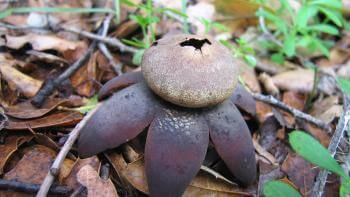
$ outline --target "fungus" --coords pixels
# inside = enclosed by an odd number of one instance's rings
[[[237,84],[237,65],[229,50],[210,38],[192,35],[176,35],[163,38],[146,50],[141,63],[142,73],[125,74],[106,83],[100,91],[99,96],[103,103],[82,129],[78,142],[78,150],[80,157],[88,157],[109,149],[117,147],[135,137],[141,132],[148,127],[145,149],[145,157],[146,175],[151,196],[180,196],[199,170],[206,153],[210,139],[216,150],[231,172],[242,184],[247,185],[255,181],[256,175],[256,168],[255,153],[250,132],[236,105],[251,114],[255,114],[255,107],[245,107],[244,102],[253,100],[252,96]],[[242,96],[247,97],[243,101]]]
[[[231,96],[237,82],[238,71],[231,53],[221,44],[210,38],[191,35],[177,35],[157,41],[157,45],[152,47],[145,52],[142,61],[142,72],[149,87],[158,95],[169,102],[185,107],[197,108],[202,107],[212,106],[221,102]]]

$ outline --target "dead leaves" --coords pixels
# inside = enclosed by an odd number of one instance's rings
[[[45,177],[56,155],[56,152],[44,146],[39,145],[35,145],[27,150],[23,157],[16,165],[12,170],[8,172],[4,175],[4,179],[9,180],[15,180],[30,183],[41,184]],[[59,176],[64,177],[68,175],[73,163],[71,160],[65,159],[63,164],[63,168],[61,168]]]
[[[49,99],[40,109],[36,108],[29,102],[23,102],[18,104],[14,106],[11,106],[6,109],[6,115],[10,116],[14,118],[23,119],[29,119],[38,118],[43,116],[52,111],[57,107],[68,101],[64,99]]]
[[[83,42],[69,41],[67,40],[54,35],[46,35],[30,34],[26,34],[28,35],[20,36],[11,36],[7,35],[6,38],[6,46],[9,48],[15,49],[19,49],[23,47],[27,43],[31,44],[32,48],[35,50],[41,51],[48,50],[54,50],[58,51],[62,53],[69,51],[73,52],[71,51],[81,50],[86,47],[85,43]]]
[[[228,183],[220,179],[217,179],[212,175],[204,171],[200,171],[190,184],[183,195],[187,197],[192,196],[211,196],[215,197],[224,196],[233,196],[250,195],[250,194],[242,191],[236,186]],[[120,170],[124,178],[132,185],[137,189],[147,194],[148,192],[148,188],[146,179],[143,159],[140,159],[128,164],[127,164],[125,168]]]
[[[9,83],[9,85],[18,90],[25,95],[25,96],[30,98],[36,95],[42,85],[43,81],[37,80],[29,76],[24,74],[5,62],[0,62],[0,71],[5,80]]]
[[[107,197],[116,197],[119,195],[118,194],[111,180],[109,179],[105,180],[101,179],[95,169],[89,165],[86,165],[80,169],[77,175],[78,181],[88,189],[88,197],[100,196]]]
[[[78,112],[70,111],[66,111],[68,112],[63,112],[59,113],[51,114],[42,118],[29,120],[21,121],[23,120],[13,120],[15,119],[10,120],[7,126],[6,125],[6,129],[11,130],[24,130],[30,127],[30,128],[34,129],[39,128],[43,128],[57,126],[72,126],[76,124],[81,120],[83,116]]]
[[[5,166],[9,159],[23,143],[30,141],[33,138],[30,136],[19,136],[21,137],[14,136],[10,136],[5,139],[5,143],[0,145],[0,174],[3,174],[3,171]]]
[[[304,93],[310,93],[313,87],[314,81],[314,73],[312,70],[306,69],[299,69],[295,70],[283,72],[272,77],[272,79],[275,85],[279,88],[283,90],[289,90]]]

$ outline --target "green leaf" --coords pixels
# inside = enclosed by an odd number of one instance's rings
[[[296,152],[306,160],[320,167],[330,171],[339,175],[340,176],[345,177],[347,176],[344,172],[343,170],[333,157],[330,154],[326,148],[321,145],[318,141],[309,135],[301,131],[293,131],[293,132],[289,134],[289,141],[294,151]]]
[[[98,103],[98,96],[97,94],[95,95],[89,99],[87,103],[83,106],[76,108],[73,109],[79,111],[79,112],[84,114],[88,112],[94,108]]]
[[[349,181],[350,177],[349,179],[345,179],[342,183],[340,187],[340,192],[339,190],[340,196],[341,197],[349,197],[350,195],[350,179]]]
[[[145,48],[145,43],[143,41],[139,40],[138,40],[135,38],[131,39],[133,40],[123,39],[122,38],[122,42],[128,45],[134,46],[140,48]]]
[[[138,4],[136,4],[133,2],[129,0],[121,0],[121,4],[122,3],[128,6],[134,7],[138,7]]]
[[[229,30],[229,28],[225,25],[221,23],[217,22],[213,22],[212,25],[213,27],[219,30],[224,32],[228,32]]]
[[[307,25],[308,20],[310,16],[309,15],[309,7],[307,6],[302,6],[299,10],[296,16],[296,20],[295,21],[297,25],[298,28],[302,29],[306,27]]]
[[[284,53],[289,57],[293,57],[291,56],[295,55],[295,33],[294,35],[293,33],[285,37],[283,49]]]
[[[254,56],[250,55],[244,55],[243,58],[244,60],[249,66],[254,67],[256,66],[257,62],[257,61]]]
[[[129,15],[129,18],[139,24],[139,25],[144,27],[147,26],[147,19],[140,15],[136,15],[133,14]]]
[[[327,9],[321,7],[321,8],[318,9],[324,14],[334,23],[339,27],[342,27],[342,16],[340,12],[335,11]]]
[[[71,13],[110,13],[114,14],[115,13],[113,9],[105,8],[75,8],[57,7],[19,7],[15,8],[10,8],[5,10],[0,13],[0,19],[8,16],[12,14],[21,13],[39,12],[48,13],[66,13],[64,12]]]
[[[301,197],[300,193],[292,187],[289,185],[281,181],[269,181],[264,185],[263,192],[265,197]]]
[[[281,53],[275,53],[271,56],[271,60],[279,64],[284,64],[285,59],[283,54]]]
[[[308,25],[307,30],[312,31],[317,31],[330,34],[333,35],[338,35],[339,33],[338,29],[331,25],[323,24],[318,24],[316,25],[309,26]]]
[[[119,24],[120,22],[120,0],[114,0],[115,15],[115,20],[116,24]]]
[[[337,83],[340,87],[342,90],[343,91],[347,94],[350,95],[350,81],[343,77],[337,77]]]
[[[317,49],[328,58],[329,58],[330,54],[329,50],[325,44],[326,43],[316,38],[313,39],[313,44],[314,44],[316,49]]]
[[[145,50],[146,49],[143,49],[139,50],[135,53],[134,54],[132,59],[132,63],[136,65],[140,65],[141,63],[142,57]]]
[[[342,9],[343,5],[341,1],[337,0],[312,0],[314,1],[310,1],[310,5],[317,5],[330,8],[339,10]]]

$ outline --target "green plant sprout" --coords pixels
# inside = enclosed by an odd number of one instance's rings
[[[318,141],[309,135],[302,131],[296,130],[289,134],[289,141],[294,151],[306,160],[324,169],[334,173],[341,177],[343,179],[342,183],[340,187],[340,196],[343,197],[350,196],[350,178],[344,171],[334,158],[331,155],[325,147],[321,145]],[[269,191],[276,190],[280,192],[285,192],[286,188],[282,186],[279,186],[275,184],[273,185],[268,183],[264,187],[264,194],[267,196],[265,192],[267,190],[269,195]],[[273,194],[268,196],[274,196]]]
[[[229,42],[230,41],[224,40],[220,40],[221,43],[225,46],[232,50],[233,53],[235,57],[239,58],[243,58],[243,59],[249,66],[254,67],[256,66],[257,62],[254,56],[255,56],[255,52],[253,48],[250,46],[249,46],[248,42],[241,38],[239,38],[235,40],[237,44],[237,46],[234,45]]]
[[[324,39],[323,35],[331,35],[335,36],[339,35],[339,28],[349,29],[349,26],[341,11],[343,6],[341,0],[300,0],[300,8],[294,10],[288,0],[279,0],[281,6],[275,11],[266,9],[263,5],[267,5],[267,1],[259,1],[261,8],[256,12],[257,16],[262,17],[268,22],[270,28],[275,28],[272,35],[277,39],[273,41],[271,40],[261,41],[262,46],[275,52],[270,59],[278,63],[283,62],[286,57],[291,58],[297,55],[309,54],[313,54],[316,52],[320,52],[329,58],[329,49],[334,44],[332,40]],[[267,27],[261,27],[262,29]]]

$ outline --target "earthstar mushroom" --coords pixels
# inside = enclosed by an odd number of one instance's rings
[[[117,147],[135,137],[141,132],[148,127],[145,149],[145,159],[146,175],[149,188],[150,196],[181,196],[192,179],[199,170],[205,157],[210,139],[216,150],[231,172],[242,184],[247,185],[255,181],[256,175],[255,153],[250,132],[236,105],[249,113],[255,113],[255,108],[250,107],[246,108],[242,103],[249,101],[255,102],[250,94],[237,84],[238,71],[236,61],[227,49],[209,37],[190,35],[176,35],[163,38],[155,42],[150,48],[146,50],[141,63],[142,73],[128,73],[113,79],[105,84],[100,91],[99,98],[104,100],[101,106],[82,129],[78,142],[78,150],[80,157],[88,157],[109,149]]]
[[[231,52],[221,44],[211,38],[192,35],[184,35],[183,34],[164,38],[156,42],[156,46],[151,47],[144,53],[141,66],[144,77],[149,87],[158,95],[164,99],[177,105],[185,107],[194,107],[194,108],[211,106],[219,103],[231,96],[237,82],[238,70]]]

